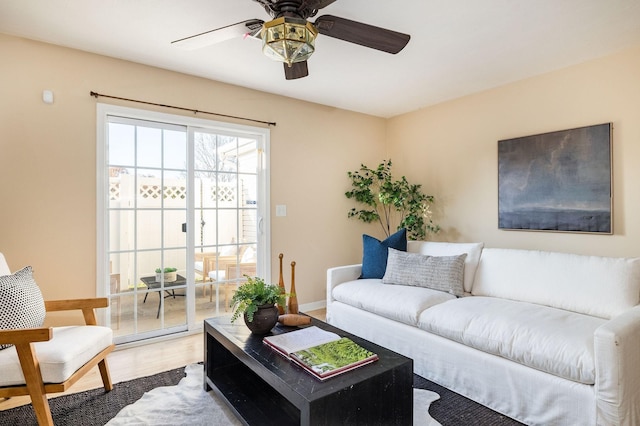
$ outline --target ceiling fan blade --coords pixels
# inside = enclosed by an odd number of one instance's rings
[[[390,53],[395,54],[402,50],[410,40],[410,35],[405,34],[390,30],[330,15],[324,15],[317,18],[314,24],[321,34],[374,49]]]
[[[189,50],[193,50],[221,42],[238,37],[253,37],[261,31],[264,21],[257,19],[251,19],[223,27],[170,42],[171,44]]]
[[[286,80],[290,80],[302,78],[308,76],[308,68],[307,61],[303,61],[290,64],[292,65],[290,66],[283,62],[284,67],[285,75]]]

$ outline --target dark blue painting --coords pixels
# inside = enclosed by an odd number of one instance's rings
[[[611,135],[611,123],[597,125],[499,141],[498,145],[499,205],[499,229],[505,229],[601,233],[612,234]]]

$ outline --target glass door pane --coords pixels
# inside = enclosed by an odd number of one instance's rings
[[[257,275],[257,248],[258,244],[257,231],[257,169],[258,142],[257,138],[244,138],[230,134],[222,134],[197,128],[194,132],[194,201],[195,205],[193,222],[196,226],[195,252],[196,291],[209,296],[196,305],[196,320],[201,320],[215,314],[228,313],[232,294],[239,283],[245,280],[244,275]]]
[[[263,222],[269,204],[265,166],[268,134],[265,130],[107,105],[98,104],[98,124],[104,136],[98,138],[98,164],[103,172],[99,177],[98,206],[102,213],[98,219],[99,261],[99,294],[106,294],[110,299],[108,323],[113,327],[116,344],[202,327],[203,320],[217,315],[230,315],[229,302],[239,282],[245,281],[245,275],[268,276],[270,272],[268,254],[268,220]]]
[[[108,238],[110,274],[111,320],[116,342],[129,341],[187,329],[186,234],[182,232],[182,224],[186,223],[188,202],[187,183],[187,127],[116,117],[108,117],[108,167],[109,173]]]

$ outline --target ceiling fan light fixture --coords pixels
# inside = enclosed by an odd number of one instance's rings
[[[315,27],[309,22],[303,19],[284,16],[271,21],[264,24],[261,35],[263,43],[262,49],[264,54],[271,59],[287,63],[290,67],[292,63],[305,61],[312,55],[315,49],[315,39],[318,33]]]

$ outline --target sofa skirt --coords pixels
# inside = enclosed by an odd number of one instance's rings
[[[577,383],[471,348],[439,336],[431,334],[417,328],[378,316],[343,303],[332,301],[327,308],[327,322],[335,326],[397,352],[414,360],[414,373],[467,397],[498,412],[529,425],[596,425],[596,406],[594,386]]]

